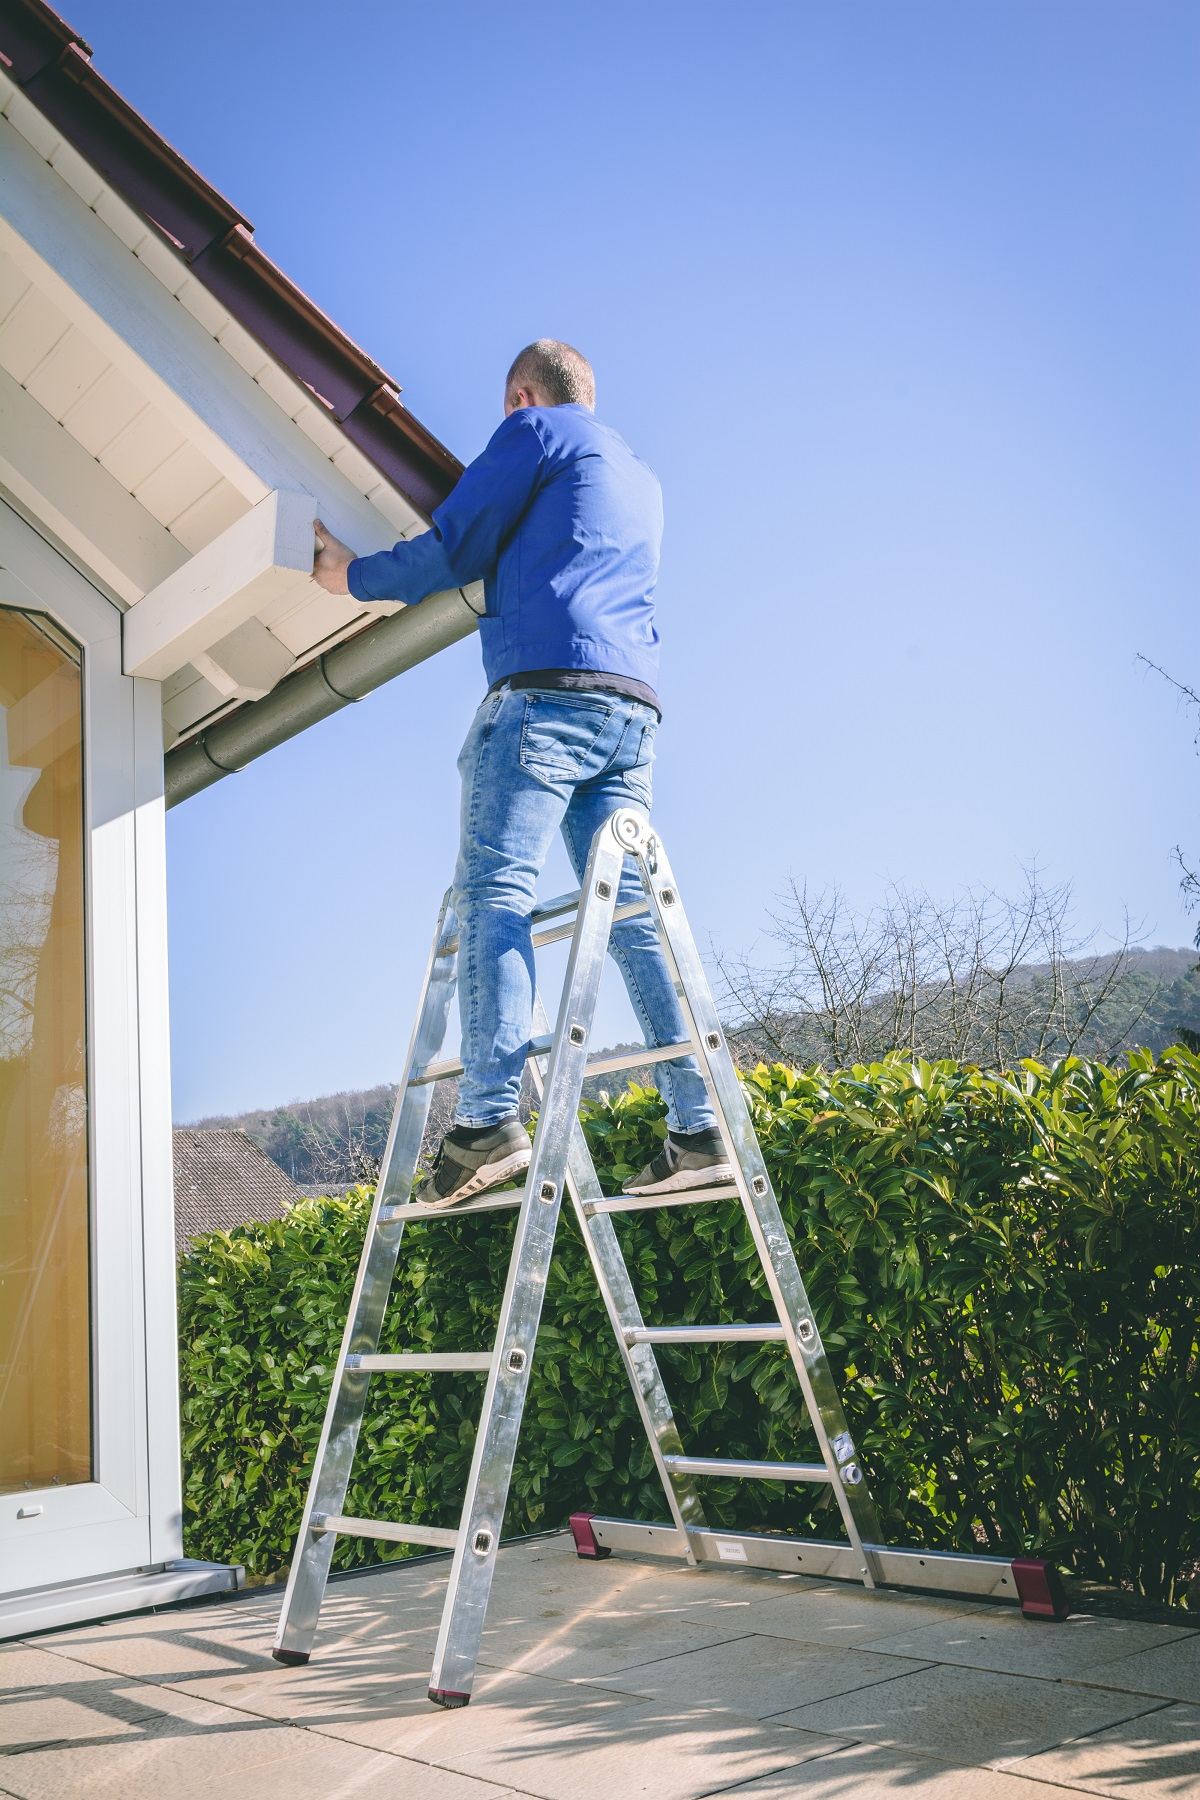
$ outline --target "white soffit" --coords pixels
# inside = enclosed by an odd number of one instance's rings
[[[277,364],[192,276],[186,263],[93,169],[0,71],[0,483],[131,609],[152,593],[158,621],[134,636],[154,646],[154,678],[162,679],[166,744],[239,703],[268,691],[294,664],[394,608],[328,595],[288,562],[214,604],[210,636],[195,612],[200,582],[187,579],[189,560],[222,539],[237,544],[237,524],[280,493],[320,513],[337,534],[367,553],[426,530],[426,522],[345,436],[322,403]],[[186,609],[176,631],[168,619],[172,603]],[[183,660],[166,670],[172,642]]]

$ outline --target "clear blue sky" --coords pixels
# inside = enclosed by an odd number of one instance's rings
[[[1074,884],[1080,926],[1118,932],[1127,906],[1150,942],[1187,943],[1171,846],[1196,838],[1197,762],[1188,718],[1134,660],[1138,650],[1196,682],[1198,391],[1197,81],[1200,13],[1192,0],[886,0],[573,5],[516,0],[207,1],[202,8],[76,0],[68,16],[95,44],[97,66],[254,221],[261,245],[401,380],[407,402],[465,461],[498,423],[502,374],[516,348],[542,333],[572,340],[595,361],[601,414],[653,463],[665,484],[668,530],[659,594],[665,646],[656,812],[699,934],[733,948],[756,939],[771,897],[792,874],[870,904],[893,878],[947,893],[967,883],[1017,887],[1023,861]],[[169,815],[175,1110],[182,1119],[368,1084],[397,1074],[435,905],[453,866],[456,752],[483,685],[473,639]],[[630,1033],[615,999],[603,1020],[611,1038]]]

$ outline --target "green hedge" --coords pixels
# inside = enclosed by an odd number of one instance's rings
[[[1134,1052],[1126,1072],[1071,1059],[1050,1069],[1029,1062],[1012,1076],[894,1058],[832,1075],[762,1067],[745,1083],[772,1175],[891,1541],[943,1548],[1046,1552],[1079,1574],[1130,1586],[1157,1600],[1178,1599],[1200,1557],[1200,1395],[1197,1390],[1200,1295],[1200,1059],[1178,1048],[1157,1060]],[[299,1204],[285,1221],[211,1235],[181,1265],[186,1548],[190,1555],[243,1561],[260,1580],[288,1562],[370,1200],[367,1194]],[[574,1221],[563,1215],[505,1529],[545,1529],[581,1506],[624,1516],[663,1518],[664,1503]],[[451,1525],[466,1478],[482,1377],[426,1376],[374,1382],[347,1513]],[[770,1309],[739,1207],[721,1204],[622,1216],[617,1223],[646,1317],[653,1322],[761,1319]],[[512,1214],[492,1213],[409,1228],[381,1348],[490,1349],[512,1231]],[[798,1459],[811,1447],[792,1372],[780,1346],[711,1346],[661,1352],[664,1369],[692,1453]],[[708,1516],[725,1525],[837,1536],[837,1520],[802,1488],[706,1480]],[[585,1107],[585,1128],[607,1192],[646,1159],[665,1130],[657,1094],[637,1089],[612,1104]],[[337,1567],[403,1554],[394,1546],[339,1540]]]

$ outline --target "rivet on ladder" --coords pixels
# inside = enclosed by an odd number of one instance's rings
[[[660,890],[660,900],[663,906],[669,906],[674,904],[676,897],[673,889],[667,887]]]
[[[477,1555],[484,1556],[489,1552],[493,1541],[493,1534],[490,1530],[485,1528],[477,1531],[472,1542],[472,1549]]]
[[[811,1319],[802,1319],[797,1322],[797,1335],[800,1342],[806,1346],[812,1343],[815,1336],[815,1328]]]
[[[714,1031],[706,1035],[705,1041],[706,1045],[709,1049],[716,1050],[720,1045],[720,1035]]]
[[[584,1044],[586,1037],[585,1029],[579,1024],[575,1024],[570,1027],[568,1035],[572,1045],[581,1046]]]
[[[541,1184],[539,1191],[539,1198],[543,1201],[551,1202],[555,1199],[558,1191],[555,1183],[547,1181]]]
[[[764,1176],[755,1176],[751,1183],[753,1192],[758,1196],[762,1196],[766,1194],[768,1185]]]
[[[509,1351],[507,1359],[507,1367],[512,1372],[519,1372],[524,1368],[527,1358],[524,1349],[515,1348]]]
[[[607,900],[611,897],[612,889],[610,882],[603,880],[599,880],[596,885],[596,893],[599,899],[603,900]]]

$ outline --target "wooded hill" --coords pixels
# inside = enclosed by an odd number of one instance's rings
[[[354,1181],[373,1181],[386,1141],[396,1090],[391,1083],[229,1116],[214,1116],[191,1122],[199,1128],[243,1130],[302,1187],[342,1187]],[[1082,1054],[1112,1056],[1140,1045],[1158,1054],[1176,1042],[1200,1044],[1200,966],[1195,949],[1156,948],[1123,951],[1123,962],[1077,1047]],[[743,1066],[782,1058],[802,1066],[830,1065],[828,1021],[818,1012],[779,1011],[762,1020],[730,1018],[731,1041]],[[1029,995],[1052,981],[1054,971],[1042,964],[1023,967],[1014,988],[1022,997],[1021,1021],[1008,1032],[1014,1060],[1046,1050],[1043,1029],[1028,1005]],[[585,1083],[587,1098],[620,1092],[629,1084],[653,1085],[653,1069],[650,1065]],[[428,1139],[437,1140],[452,1118],[455,1083],[442,1083],[436,1089]],[[1109,958],[1087,958],[1089,981],[1111,974]],[[931,1003],[924,1011],[924,1028],[936,1032],[938,1008]],[[886,996],[874,1000],[881,1032],[888,1014]],[[917,1047],[924,1056],[952,1053],[926,1041]],[[635,1049],[636,1044],[612,1045],[608,1054]],[[1068,971],[1085,966],[1077,961],[1062,965]],[[884,1049],[909,1047],[889,1043]]]

